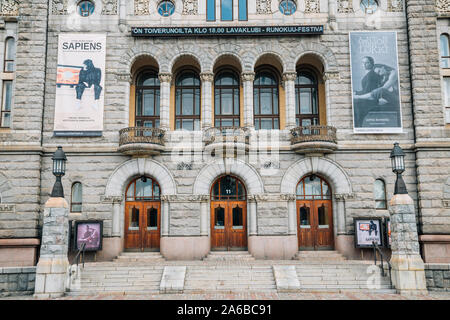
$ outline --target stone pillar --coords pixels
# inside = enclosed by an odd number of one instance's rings
[[[200,219],[200,235],[203,236],[208,236],[208,229],[209,231],[208,224],[208,200],[209,196],[205,196],[201,197],[201,201],[200,206],[201,206]]]
[[[112,228],[112,236],[115,237],[120,237],[121,233],[121,227],[120,223],[121,219],[120,213],[121,215],[121,203],[122,199],[114,199],[112,204],[113,208]]]
[[[172,77],[171,73],[159,73],[160,87],[160,128],[166,130],[170,130],[170,89]]]
[[[252,236],[257,235],[257,227],[256,200],[255,196],[248,196],[249,214],[248,213],[249,229],[249,236]]]
[[[35,297],[42,298],[51,298],[64,296],[65,291],[65,287],[69,264],[67,255],[68,253],[68,237],[69,233],[68,214],[69,216],[68,204],[64,198],[50,198],[45,205],[43,221],[42,240],[39,261],[36,268],[35,293]]]
[[[337,230],[337,235],[341,235],[346,234],[346,227],[345,206],[345,201],[346,195],[342,194],[335,194],[336,206],[336,210]]]
[[[296,114],[295,91],[295,81],[297,76],[297,72],[287,72],[283,74],[283,79],[285,91],[286,111],[286,126],[285,124],[286,129],[291,129],[296,127],[296,123],[295,118]]]
[[[161,200],[161,236],[164,237],[169,235],[169,217],[170,209],[169,205],[168,198],[167,196],[163,196]]]
[[[201,111],[202,129],[206,129],[215,125],[212,122],[212,95],[213,97],[212,88],[212,84],[214,77],[214,73],[201,73],[200,75],[202,88],[201,86],[201,90],[202,100]]]
[[[289,195],[287,196],[288,204],[288,234],[291,235],[296,235],[297,233],[297,220],[296,195]]]
[[[336,17],[337,7],[336,0],[329,0],[328,3],[328,8],[329,14],[328,19],[328,23],[331,30],[337,30],[337,26]]]
[[[425,274],[424,267],[424,263],[420,255],[414,204],[412,198],[407,194],[397,194],[391,199],[389,208],[391,227],[391,245],[392,253],[390,262],[392,267],[392,281],[399,294],[422,294],[427,293]]]
[[[250,128],[254,128],[254,119],[253,117],[254,111],[253,100],[254,102],[253,84],[255,76],[255,72],[246,72],[242,74],[243,91],[244,97],[244,126]]]

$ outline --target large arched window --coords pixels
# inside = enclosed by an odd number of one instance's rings
[[[234,200],[239,201],[246,201],[246,190],[243,183],[235,177],[227,175],[216,180],[211,190],[211,200],[216,201]]]
[[[256,72],[254,83],[254,124],[256,130],[263,129],[279,129],[280,126],[279,121],[279,100],[278,77],[271,69],[262,69]]]
[[[450,66],[450,53],[449,40],[449,36],[446,34],[441,34],[440,37],[440,47],[441,63],[441,67],[444,68],[449,68]]]
[[[215,121],[215,127],[240,127],[240,95],[239,78],[236,73],[230,70],[224,70],[219,72],[215,79],[214,90]]]
[[[296,108],[296,122],[297,126],[304,126],[319,125],[319,115],[318,92],[318,84],[317,79],[313,73],[308,70],[298,70],[295,86]]]
[[[76,182],[72,184],[71,197],[71,212],[82,212],[82,185],[80,182]]]
[[[136,104],[135,127],[143,127],[158,128],[160,125],[160,83],[157,72],[152,71],[143,71],[138,77],[136,85]]]
[[[175,125],[176,129],[195,130],[200,130],[200,79],[198,73],[192,70],[185,70],[180,73],[176,79],[176,83],[175,88],[176,92],[175,97],[176,110],[175,119]]]
[[[14,72],[15,70],[15,66],[16,46],[15,39],[12,37],[8,37],[5,42],[4,63],[4,72]]]
[[[375,199],[376,209],[387,209],[386,190],[384,181],[380,179],[376,179],[374,183],[374,197]]]
[[[126,201],[160,201],[160,187],[158,183],[153,179],[149,177],[144,176],[135,180],[130,183],[127,189],[126,196]]]
[[[297,187],[297,200],[331,200],[331,190],[327,182],[323,179],[315,175],[311,175],[306,177],[300,181]]]

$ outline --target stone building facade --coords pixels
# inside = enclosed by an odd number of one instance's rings
[[[353,219],[360,217],[389,217],[387,205],[378,207],[374,189],[380,180],[385,200],[393,195],[395,179],[389,157],[394,142],[399,142],[405,152],[406,169],[403,175],[409,193],[415,201],[421,251],[426,262],[450,263],[450,126],[446,106],[445,68],[441,67],[441,37],[449,23],[450,9],[443,0],[379,0],[373,13],[364,12],[359,0],[297,0],[295,13],[288,15],[282,14],[279,0],[246,0],[246,19],[239,20],[240,1],[234,1],[232,21],[221,21],[221,1],[191,0],[172,0],[173,12],[167,17],[159,13],[161,2],[154,0],[94,0],[95,9],[86,17],[79,15],[80,0],[43,0],[11,1],[1,0],[0,41],[5,48],[8,37],[16,39],[15,72],[2,73],[2,81],[13,81],[13,92],[8,124],[0,127],[0,266],[33,265],[41,236],[43,207],[53,187],[52,155],[57,146],[62,146],[68,158],[63,184],[66,198],[72,209],[70,220],[101,220],[103,224],[103,249],[97,255],[97,260],[109,260],[128,248],[160,250],[167,259],[200,259],[215,249],[247,249],[254,257],[264,259],[290,259],[301,249],[335,249],[350,258],[366,258],[369,251],[355,248]],[[63,137],[54,135],[54,123],[58,58],[58,35],[67,33],[106,34],[106,65],[104,93],[103,132],[97,137]],[[354,134],[353,125],[349,35],[353,31],[396,31],[403,131],[395,134]],[[215,26],[264,26],[323,25],[322,35],[265,37],[261,36],[207,37],[132,37],[132,27]],[[136,107],[140,76],[146,72],[154,75],[159,87],[160,131],[148,129],[153,139],[139,140],[136,129],[122,130],[137,127]],[[239,124],[231,131],[217,130],[215,105],[216,79],[224,70],[236,75],[237,111],[234,118]],[[296,120],[296,80],[305,69],[315,76],[318,104],[318,127],[298,130]],[[277,123],[272,130],[257,130],[254,110],[258,76],[265,71],[273,73],[278,110]],[[195,74],[193,88],[201,101],[195,131],[176,130],[178,115],[176,109],[180,75],[187,70]],[[321,203],[308,203],[312,221],[318,219],[318,206],[325,204],[320,223],[316,222],[311,241],[306,245],[300,238],[304,231],[299,220],[301,208],[307,201],[299,202],[299,182],[312,181],[322,186]],[[159,192],[150,202],[125,195],[137,182],[158,184]],[[214,190],[219,182],[243,184],[242,194],[236,186],[234,202]],[[296,140],[295,132],[321,132],[309,140]],[[215,21],[208,21],[208,4],[215,3]],[[156,234],[156,244],[144,244],[143,235]],[[78,184],[82,195],[75,202],[73,189]],[[1,59],[6,60],[5,50],[0,49]],[[140,233],[137,239],[132,232],[137,227]],[[149,207],[144,221],[141,214]],[[232,226],[227,219],[240,222]],[[147,202],[159,203],[146,208]]]

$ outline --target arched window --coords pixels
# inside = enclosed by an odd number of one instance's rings
[[[246,191],[243,183],[238,179],[232,176],[227,175],[220,178],[215,182],[211,190],[211,200],[216,201],[232,200],[241,201],[246,201]]]
[[[160,201],[160,187],[158,183],[153,179],[149,177],[144,176],[135,180],[130,183],[127,189],[126,196],[126,201]]]
[[[271,69],[262,69],[256,73],[254,84],[254,124],[256,130],[263,129],[279,129],[279,100],[278,77]]]
[[[440,45],[441,63],[441,67],[444,68],[449,68],[450,66],[450,57],[449,40],[449,36],[446,34],[441,34],[440,37]]]
[[[136,90],[136,102],[135,125],[137,127],[143,127],[158,128],[160,125],[160,83],[157,72],[151,71],[145,71],[137,77]]]
[[[302,70],[297,73],[297,76],[295,86],[296,108],[296,122],[297,126],[304,126],[319,125],[319,115],[318,92],[318,84],[317,79],[313,73],[305,70]]]
[[[215,121],[215,127],[240,127],[240,95],[239,78],[236,73],[230,70],[224,70],[219,72],[215,79],[214,91]]]
[[[185,70],[179,74],[176,80],[175,91],[176,89],[175,102],[176,106],[175,125],[176,129],[195,130],[200,130],[200,79],[198,73],[192,70]]]
[[[71,212],[82,212],[82,185],[80,182],[76,182],[72,184],[71,197]]]
[[[12,37],[8,37],[5,42],[4,63],[4,72],[14,72],[15,70],[15,66],[16,46],[15,39]]]
[[[380,179],[376,179],[374,183],[374,195],[376,207],[376,209],[387,209],[386,190],[384,181]]]
[[[297,186],[297,200],[331,200],[331,189],[328,184],[325,180],[315,175],[310,175],[301,180]]]

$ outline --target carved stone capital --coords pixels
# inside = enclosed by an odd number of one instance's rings
[[[213,82],[214,76],[214,74],[209,72],[203,72],[205,73],[200,73],[200,78],[202,82]]]
[[[290,201],[295,201],[297,198],[296,194],[281,194],[280,197],[281,200]]]
[[[0,213],[14,213],[15,211],[15,204],[0,204]]]
[[[338,0],[338,13],[353,13],[353,5],[352,0]]]
[[[119,82],[125,82],[125,81],[130,83],[130,84],[132,83],[132,79],[130,73],[116,73],[116,80]]]
[[[340,75],[338,71],[332,71],[328,72],[325,72],[323,76],[324,81],[333,80],[340,80]]]
[[[158,77],[159,77],[160,82],[170,83],[172,80],[172,74],[170,73],[159,73]]]
[[[121,203],[123,200],[124,199],[120,196],[102,196],[101,198],[101,202],[104,203],[113,203],[111,204],[117,203]]]
[[[161,195],[161,200],[171,202],[207,202],[209,199],[209,195],[163,195],[162,197]]]
[[[334,194],[334,196],[337,202],[338,201],[342,201],[353,198],[355,196],[352,194]]]
[[[285,72],[284,74],[283,72],[282,79],[284,81],[295,81],[297,77],[297,73],[295,72]]]
[[[242,73],[241,77],[243,82],[244,82],[248,81],[253,82],[255,77],[255,73],[253,72],[246,72]]]

